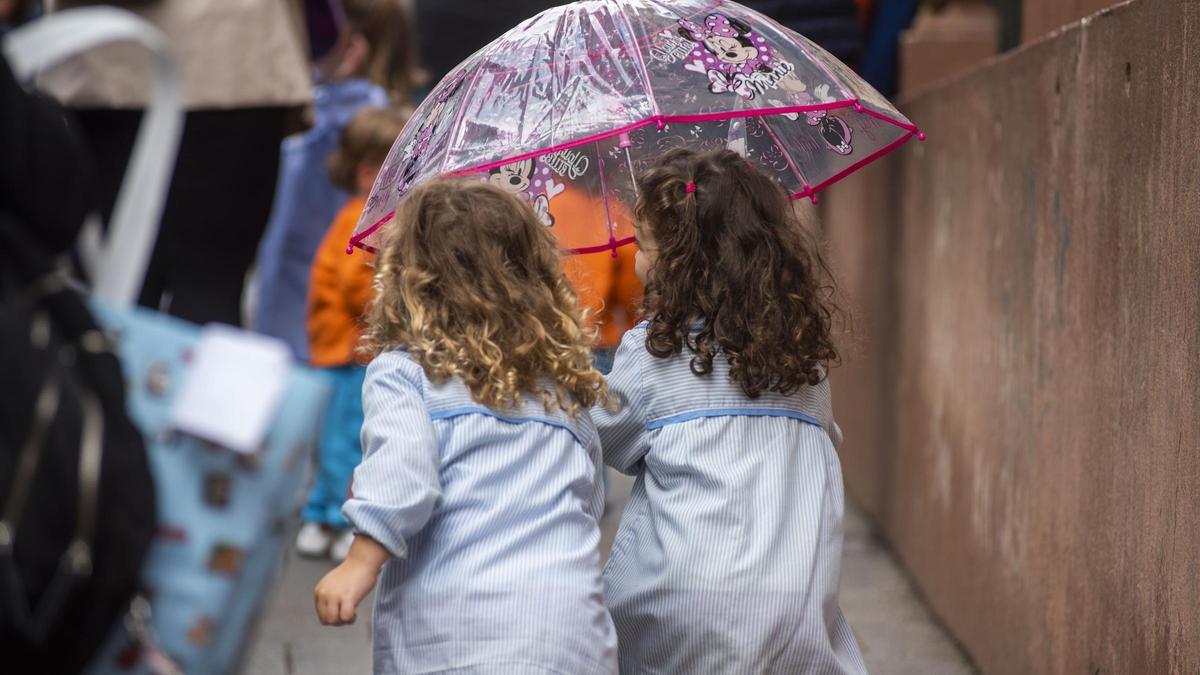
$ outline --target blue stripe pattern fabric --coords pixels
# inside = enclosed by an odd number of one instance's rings
[[[600,519],[604,504],[601,451],[591,416],[585,411],[574,419],[561,412],[547,413],[539,397],[532,397],[513,410],[494,411],[475,402],[459,378],[434,384],[406,353],[392,352],[378,356],[369,367],[362,395],[366,418],[362,434],[364,457],[354,476],[353,495],[342,510],[356,531],[374,537],[397,557],[386,564],[377,587],[374,626],[374,673],[560,673],[564,675],[616,673],[616,633],[603,601],[598,548]]]
[[[606,599],[618,632],[621,673],[866,673],[858,645],[837,601],[842,543],[843,485],[835,444],[841,433],[833,421],[828,383],[806,387],[786,397],[772,392],[751,400],[728,377],[728,365],[718,357],[711,375],[693,375],[688,352],[664,359],[651,356],[645,349],[645,325],[626,333],[608,383],[624,404],[620,412],[592,411],[608,465],[637,478],[604,573]]]

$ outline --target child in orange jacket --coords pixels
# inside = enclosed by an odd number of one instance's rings
[[[609,251],[567,256],[563,263],[564,272],[577,291],[581,306],[587,309],[589,324],[597,329],[597,339],[593,351],[593,363],[602,372],[606,374],[611,367],[614,354],[625,332],[637,323],[643,287],[634,270],[636,245],[631,243],[617,249],[615,256]],[[597,233],[603,233],[606,214],[619,224],[616,235],[619,240],[632,234],[632,215],[621,203],[613,201],[607,205],[569,186],[554,198],[553,205],[555,235],[568,247],[590,245],[599,242]]]
[[[373,296],[374,271],[363,254],[346,255],[347,246],[382,163],[405,121],[399,113],[379,108],[367,108],[359,112],[342,131],[338,148],[328,160],[332,181],[353,195],[338,213],[320,245],[312,265],[308,302],[307,327],[311,364],[327,373],[334,387],[319,449],[317,474],[303,516],[303,524],[296,540],[299,553],[311,556],[329,555],[339,561],[345,558],[353,537],[340,511],[348,493],[351,476],[362,457],[359,435],[363,421],[361,390],[366,370],[356,351],[361,332],[360,320]]]
[[[589,310],[588,321],[598,330],[597,339],[593,351],[593,364],[605,375],[611,369],[614,353],[624,334],[638,322],[640,303],[644,290],[634,271],[635,243],[618,248],[616,257],[607,251],[569,257],[564,260],[564,272],[577,290],[581,306]]]

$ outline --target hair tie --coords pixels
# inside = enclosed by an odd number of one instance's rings
[[[693,182],[688,182],[685,187],[685,193],[695,193],[697,188],[696,184]]]

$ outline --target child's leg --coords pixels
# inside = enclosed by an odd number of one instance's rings
[[[327,405],[317,448],[316,458],[317,462],[315,475],[307,497],[306,504],[302,514],[302,522],[325,524],[327,510],[326,485],[327,481],[324,469],[327,439],[335,415],[333,409],[336,404],[336,396],[331,395],[330,399]],[[332,392],[337,387],[337,380],[332,370],[324,369],[318,369],[319,374],[325,378]]]
[[[328,554],[335,535],[334,529],[338,522],[330,522],[331,504],[335,503],[340,507],[336,487],[329,468],[329,447],[338,430],[339,385],[340,381],[336,369],[320,369],[320,373],[330,386],[332,394],[326,409],[317,451],[317,468],[302,515],[303,524],[296,536],[296,549],[302,556],[322,557]]]
[[[336,419],[332,419],[323,450],[322,469],[326,476],[328,493],[326,522],[337,529],[346,529],[348,525],[341,513],[342,506],[348,498],[354,470],[362,461],[361,431],[364,420],[361,395],[366,369],[359,366],[347,366],[336,370],[338,382],[333,393],[337,399],[334,408]]]
[[[320,438],[317,471],[303,514],[303,520],[339,529],[347,525],[341,515],[341,508],[347,497],[350,476],[361,458],[358,435],[362,424],[361,388],[365,373],[365,368],[349,367],[322,369],[331,386],[331,394]]]

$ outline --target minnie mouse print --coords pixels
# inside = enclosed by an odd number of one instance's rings
[[[825,110],[804,112],[808,126],[815,127],[827,149],[841,155],[848,155],[852,153],[852,128],[840,117],[830,114]],[[816,87],[811,94],[806,91],[797,98],[803,104],[821,103],[822,104],[833,103],[836,99],[828,95],[829,85],[823,84]],[[799,119],[800,113],[788,112],[781,115],[789,120],[794,121]],[[769,98],[768,103],[778,107],[783,107],[784,103]]]
[[[390,167],[384,177],[384,184],[394,179],[398,171],[399,177],[395,189],[400,196],[406,194],[412,186],[420,167],[420,160],[431,144],[432,140],[445,113],[448,103],[454,98],[465,77],[465,72],[459,71],[452,76],[438,94],[430,111],[424,116],[416,133],[401,155],[402,159]]]
[[[805,113],[808,126],[816,127],[819,134],[829,150],[841,155],[848,155],[852,153],[852,129],[842,118],[831,114],[826,110]],[[813,92],[816,101],[825,104],[832,103],[836,100],[829,94],[829,85],[823,84],[816,87]]]
[[[852,131],[850,127],[842,118],[829,114],[825,111],[806,113],[807,125],[817,127],[818,132],[824,141],[828,149],[840,155],[849,155],[852,151]]]
[[[715,94],[733,92],[748,100],[782,86],[793,93],[799,102],[814,102],[814,97],[796,76],[794,65],[786,60],[776,58],[774,51],[764,36],[756,32],[746,22],[719,14],[709,14],[702,25],[686,19],[679,20],[679,35],[694,44],[691,62],[684,65],[685,70],[706,73],[710,84],[708,89]],[[830,151],[843,155],[852,153],[852,129],[843,119],[823,111],[805,113],[807,124],[815,128]],[[826,103],[834,100],[827,96],[828,84],[816,88],[816,102]],[[789,120],[798,120],[798,113],[784,113]],[[769,103],[780,106],[786,105],[772,99]]]
[[[564,190],[565,186],[555,183],[548,175],[550,169],[543,167],[542,171],[545,176],[535,179],[535,173],[538,169],[533,159],[525,159],[491,169],[485,179],[496,186],[520,197],[529,203],[540,221],[547,227],[553,226],[555,221],[549,210],[549,200]],[[535,191],[544,185],[544,192]]]
[[[679,35],[694,42],[693,61],[684,68],[706,73],[710,83],[709,90],[718,94],[731,91],[750,101],[758,93],[776,88],[779,82],[794,72],[794,66],[788,61],[776,61],[772,49],[763,36],[754,32],[746,22],[719,14],[710,14],[702,25],[683,19],[679,20]]]

